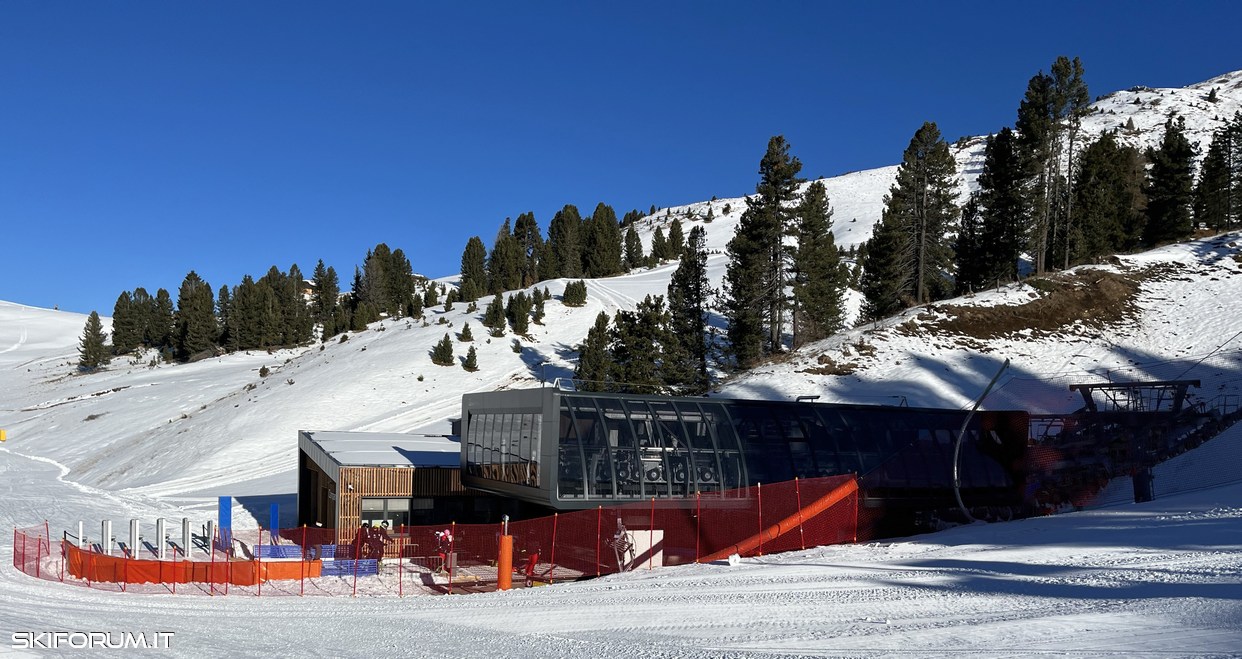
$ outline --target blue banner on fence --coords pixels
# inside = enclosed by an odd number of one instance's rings
[[[226,548],[231,546],[232,500],[230,496],[220,496],[218,518],[219,534],[221,545]]]

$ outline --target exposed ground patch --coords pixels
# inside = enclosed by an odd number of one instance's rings
[[[1042,334],[1063,330],[1072,326],[1099,329],[1118,324],[1136,316],[1137,310],[1136,301],[1142,282],[1151,277],[1174,274],[1164,270],[1177,269],[1176,265],[1162,265],[1134,271],[1118,272],[1095,269],[1081,269],[1068,273],[1059,273],[1030,280],[1026,283],[1037,291],[1029,302],[1019,305],[989,306],[932,305],[919,318],[919,322],[899,326],[898,331],[946,333],[982,340],[999,338],[1019,332]]]

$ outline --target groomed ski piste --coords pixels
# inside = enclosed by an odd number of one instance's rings
[[[858,545],[824,547],[724,564],[680,566],[507,592],[428,597],[205,597],[103,592],[30,578],[12,568],[13,548],[0,540],[0,651],[41,656],[48,649],[13,650],[13,634],[61,631],[172,632],[169,653],[180,656],[672,656],[1238,656],[1242,647],[1242,431],[1237,427],[1157,469],[1156,500],[1000,524],[963,526],[933,534]],[[119,358],[102,372],[80,375],[74,366],[85,316],[0,302],[0,425],[9,437],[0,447],[0,524],[23,528],[48,521],[53,534],[105,519],[212,518],[217,496],[235,497],[234,525],[244,534],[273,500],[291,506],[298,429],[446,432],[465,392],[530,386],[572,373],[574,351],[599,313],[631,308],[643,295],[664,294],[674,263],[588,283],[589,304],[574,310],[550,301],[546,320],[513,353],[511,339],[476,338],[479,372],[433,366],[427,354],[440,338],[480,319],[463,308],[428,310],[428,323],[386,320],[343,340],[286,351],[231,354],[186,365],[152,363],[151,354]],[[1007,357],[1013,363],[984,407],[1010,409],[1036,391],[1049,412],[1075,409],[1065,382],[1185,377],[1203,380],[1202,400],[1242,390],[1242,235],[1223,234],[1075,270],[1144,275],[1129,316],[1103,327],[1084,321],[1048,331],[965,337],[936,328],[949,305],[1015,307],[1045,294],[1027,284],[1004,287],[848,331],[721,385],[713,395],[783,399],[811,393],[828,402],[881,403],[901,399],[913,406],[967,408]],[[827,179],[838,243],[847,246],[868,238],[893,172],[888,168]],[[708,201],[659,212],[639,225],[648,246],[653,229],[680,215],[687,233],[697,222],[707,229],[712,277],[718,282],[724,268],[723,250],[744,206],[739,198],[713,201],[714,222],[704,222]],[[1112,96],[1119,123],[1130,113],[1166,111],[1185,89],[1168,91],[1160,110]],[[821,355],[855,366],[849,376],[814,373]],[[541,282],[559,297],[566,281]],[[1185,94],[1188,113],[1202,90]],[[1170,495],[1173,483],[1198,490]]]

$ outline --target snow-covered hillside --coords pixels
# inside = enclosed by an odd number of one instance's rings
[[[1237,486],[1180,500],[997,527],[966,528],[918,541],[823,549],[749,562],[740,568],[697,566],[526,592],[408,603],[329,601],[286,603],[129,598],[30,582],[10,568],[11,546],[0,550],[0,631],[78,626],[111,629],[157,624],[186,633],[185,653],[288,653],[289,638],[301,633],[320,655],[354,654],[369,650],[427,655],[598,655],[605,650],[655,656],[1005,652],[1156,650],[1191,654],[1228,653],[1242,646],[1242,517]],[[163,364],[148,355],[121,358],[99,373],[77,374],[74,365],[85,316],[0,302],[0,423],[9,440],[0,446],[0,522],[23,527],[49,518],[54,532],[81,519],[206,515],[218,495],[278,497],[293,493],[298,429],[446,432],[465,392],[532,386],[571,374],[576,348],[599,313],[631,308],[647,294],[664,294],[675,264],[588,283],[588,304],[576,309],[549,301],[545,322],[520,339],[486,337],[479,311],[428,309],[426,323],[391,319],[325,344],[280,351],[231,354],[184,365]],[[1071,272],[1055,287],[1012,286],[922,308],[833,337],[721,385],[718,395],[783,399],[811,393],[826,401],[960,407],[969,405],[1006,358],[1013,364],[985,406],[1063,412],[1078,406],[1065,384],[1125,379],[1200,379],[1195,399],[1209,405],[1242,393],[1242,234],[1171,246]],[[1099,101],[1084,130],[1156,126],[1176,107],[1199,142],[1242,105],[1241,71],[1182,90],[1122,91]],[[827,178],[839,245],[859,244],[869,237],[896,167]],[[710,276],[718,285],[725,268],[724,249],[745,206],[743,197],[664,209],[638,224],[645,243],[674,217],[707,230]],[[468,321],[474,331],[480,371],[432,365],[428,353],[447,332],[455,338]],[[1079,318],[1055,323],[1058,301],[1076,291],[1113,300],[1118,309],[1083,307]],[[982,142],[970,139],[957,155],[965,187],[977,176]],[[1018,324],[965,322],[979,306]],[[335,639],[319,634],[324,621],[347,621]],[[541,282],[559,299],[566,281]],[[463,645],[419,645],[453,637]],[[1242,447],[1212,461],[1242,457]],[[1214,86],[1220,101],[1204,100]]]

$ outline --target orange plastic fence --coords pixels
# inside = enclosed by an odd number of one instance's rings
[[[179,561],[136,559],[104,555],[91,551],[85,551],[70,543],[64,543],[65,570],[68,576],[93,582],[140,584],[146,583],[167,584],[209,583],[254,586],[261,581],[298,579],[302,577],[316,578],[322,575],[322,560],[289,562],[262,562],[257,560]]]
[[[27,574],[85,585],[136,592],[163,592],[276,596],[327,595],[405,595],[487,591],[497,589],[503,569],[518,588],[641,569],[714,560],[732,553],[761,555],[822,545],[854,542],[859,537],[857,485],[852,475],[785,482],[700,495],[686,500],[648,500],[509,523],[513,554],[507,564],[499,556],[501,529],[500,524],[457,524],[376,529],[295,528],[276,530],[236,530],[229,542],[196,538],[197,546],[180,550],[173,560],[157,560],[148,549],[131,556],[110,556],[65,542],[49,542],[46,526],[14,531],[14,565]]]

